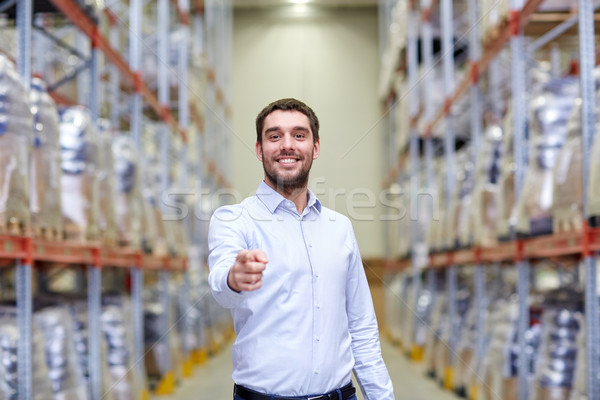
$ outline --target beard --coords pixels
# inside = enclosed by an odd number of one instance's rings
[[[276,185],[278,191],[285,193],[290,193],[298,189],[301,189],[308,186],[309,173],[312,165],[312,153],[306,165],[303,164],[300,169],[295,175],[286,177],[280,175],[273,166],[278,162],[274,160],[270,163],[263,162],[263,168],[265,175],[272,183]],[[289,154],[291,156],[297,156],[294,154]],[[305,161],[302,158],[300,162]],[[287,154],[283,154],[281,155],[286,156]]]

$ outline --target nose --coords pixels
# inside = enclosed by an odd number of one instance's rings
[[[286,136],[285,134],[280,142],[281,148],[283,150],[294,150],[295,148],[295,143],[294,139],[292,135],[286,134]]]

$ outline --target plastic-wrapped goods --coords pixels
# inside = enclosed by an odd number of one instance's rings
[[[173,356],[170,360],[167,356],[168,348],[169,344],[161,340],[162,334],[161,326],[163,322],[164,314],[164,310],[159,301],[145,301],[144,308],[144,339],[146,351],[145,352],[145,366],[148,377],[152,379],[158,379],[173,371],[174,367],[173,362]]]
[[[407,272],[402,274],[402,282],[400,295],[401,297],[400,311],[399,315],[402,322],[401,329],[401,343],[405,348],[409,348],[413,343],[412,334],[414,323],[414,317],[412,312],[414,304],[414,295],[412,283],[412,277],[410,273]]]
[[[416,323],[414,343],[418,346],[424,349],[427,339],[427,332],[430,326],[434,295],[428,289],[424,288],[421,292],[417,301],[414,311],[416,315]]]
[[[587,365],[586,321],[583,314],[578,313],[574,315],[579,328],[576,341],[577,353],[575,370],[572,389],[568,400],[588,400],[587,375],[588,374]]]
[[[161,295],[163,288],[160,284],[158,287],[152,287],[147,289],[144,293],[144,322],[145,332],[144,339],[146,348],[145,361],[146,369],[148,377],[152,379],[159,379],[163,377],[168,373],[174,373],[177,379],[181,374],[182,357],[181,350],[181,341],[176,329],[169,329],[169,339],[168,344],[163,337],[163,329],[167,313],[161,302]],[[175,325],[176,305],[175,301],[169,301],[169,310],[167,323],[169,327]],[[175,297],[176,287],[172,286],[165,289],[169,291],[168,295],[171,300]],[[166,357],[167,351],[170,351],[171,358]]]
[[[52,389],[54,400],[82,400],[87,399],[87,388],[79,367],[76,363],[72,338],[72,320],[67,310],[59,307],[49,307],[35,313],[34,320],[43,335],[45,360]]]
[[[85,380],[89,385],[89,378],[90,378],[88,365],[89,353],[88,340],[89,336],[88,329],[88,314],[87,301],[83,300],[77,300],[69,304],[69,309],[73,323],[73,340],[75,351],[75,356],[77,364]],[[107,355],[107,350],[106,341],[101,339],[100,347],[101,371],[102,398],[107,399],[111,399],[109,395],[111,388],[111,383],[109,378]]]
[[[473,230],[473,236],[475,244],[479,246],[489,247],[497,244],[497,224],[499,219],[498,190],[498,185],[500,169],[500,162],[502,155],[502,140],[503,132],[500,125],[492,123],[486,127],[484,135],[482,150],[481,154],[478,158],[478,165],[476,169],[476,185],[473,191],[473,207],[471,207],[471,226]]]
[[[115,135],[109,121],[104,119],[97,120],[98,134],[98,167],[99,201],[99,218],[98,223],[101,240],[104,245],[108,247],[116,246],[117,242],[117,233],[115,211],[115,172],[114,170],[115,164],[112,152],[112,143]]]
[[[45,82],[38,78],[32,78],[30,96],[31,110],[34,119],[33,124],[34,138],[31,162],[31,181],[30,202],[31,220],[33,231],[36,236],[52,239],[57,239],[61,237],[62,228],[61,193],[60,188],[61,180],[58,111],[56,105],[47,92]]]
[[[470,216],[472,205],[472,194],[475,182],[475,166],[473,162],[472,148],[470,146],[465,149],[457,153],[457,186],[458,190],[455,194],[455,206],[453,218],[453,225],[448,232],[454,232],[453,241],[454,245],[460,247],[468,246],[472,244],[472,229]]]
[[[541,92],[534,96],[530,104],[530,118],[531,134],[529,146],[530,151],[529,158],[530,162],[526,174],[523,186],[523,190],[517,204],[517,233],[521,235],[534,236],[552,233],[553,179],[554,169],[558,154],[565,141],[567,130],[567,121],[572,109],[579,90],[579,82],[577,77],[570,76],[552,80],[543,86]]]
[[[483,305],[472,302],[466,314],[465,321],[460,340],[457,346],[457,352],[458,360],[456,368],[454,387],[459,394],[464,394],[474,380],[474,375],[479,369],[475,357],[475,347],[477,343],[476,308],[480,306],[487,310],[488,299]]]
[[[600,141],[597,136],[598,132],[600,132],[600,68],[596,68],[594,71],[596,86],[596,99],[595,103],[596,107],[595,114],[595,129],[593,133],[596,137],[593,144],[590,157],[590,174],[588,198],[590,221],[590,226],[600,226]],[[576,122],[580,123],[580,119]]]
[[[427,335],[432,309],[432,293],[426,289],[422,289],[417,299],[415,299],[415,292],[411,273],[405,275],[405,286],[402,292],[403,297],[401,314],[402,328],[402,343],[407,348],[414,346],[424,348],[426,343]]]
[[[156,157],[150,156],[145,158],[143,170],[141,172],[141,183],[142,181],[141,191],[144,202],[146,220],[145,225],[153,228],[149,235],[144,228],[143,246],[146,250],[151,251],[158,256],[164,256],[168,254],[165,226],[160,208],[160,182],[161,176],[160,169],[160,165]]]
[[[143,38],[146,45],[143,49],[142,60],[142,69],[144,72],[144,80],[151,89],[156,89],[158,85],[159,61],[155,50],[158,46],[158,33],[153,32]],[[181,34],[177,29],[169,33],[169,59],[160,61],[169,63],[169,65],[178,65],[178,56],[180,44],[179,44],[182,39]],[[178,88],[179,80],[176,69],[172,69],[168,69],[170,86]]]
[[[504,135],[501,147],[501,152],[504,156],[501,163],[499,180],[498,185],[498,195],[497,202],[498,206],[497,237],[501,240],[505,240],[511,237],[516,223],[515,194],[514,196],[514,182],[516,166],[513,156],[513,120],[512,105],[509,105],[504,121]]]
[[[444,296],[439,296],[446,300],[439,307],[439,314],[436,327],[433,344],[431,357],[433,366],[431,375],[435,377],[439,382],[443,384],[449,362],[448,363],[450,354],[448,341],[449,339],[450,321],[448,311],[447,296],[443,295]],[[434,318],[431,322],[435,322]]]
[[[518,302],[515,296],[505,300],[499,300],[494,306],[488,320],[492,327],[491,339],[484,363],[484,382],[482,390],[482,399],[487,400],[493,400],[499,397],[505,400],[517,400],[517,385],[520,351],[517,332],[518,312]],[[534,363],[540,343],[541,333],[538,317],[539,311],[534,308],[530,308],[530,327],[526,333],[526,353],[529,376],[529,383],[533,384]]]
[[[384,304],[385,310],[385,325],[393,341],[400,341],[402,320],[400,317],[400,301],[397,296],[401,293],[402,283],[402,273],[391,273],[386,275],[384,279],[386,283],[384,286],[385,290],[385,300]]]
[[[425,358],[425,367],[427,372],[430,376],[435,378],[437,376],[436,359],[437,347],[441,345],[440,343],[442,324],[442,320],[445,310],[446,298],[445,293],[438,291],[433,299],[432,303],[429,329],[426,334],[425,351],[424,350]]]
[[[193,217],[193,212],[189,212],[185,219],[182,217],[173,215],[173,218],[163,215],[164,222],[163,223],[165,228],[167,243],[170,253],[179,256],[187,256],[189,241],[186,230],[187,230],[188,219]],[[190,196],[173,196],[172,200],[178,204],[185,204],[188,210],[193,210],[193,204],[189,204]]]
[[[115,165],[116,186],[115,211],[117,224],[118,240],[120,245],[137,248],[141,247],[142,218],[142,204],[140,188],[140,163],[135,145],[131,139],[124,135],[119,135],[113,139],[112,149]]]
[[[561,290],[549,294],[544,304],[544,310],[542,314],[542,338],[536,371],[536,389],[535,400],[568,400],[570,391],[574,383],[575,367],[578,354],[577,349],[577,339],[579,328],[578,315],[580,315],[583,308],[583,294]],[[585,356],[584,351],[580,354]]]
[[[429,245],[432,251],[440,251],[446,249],[448,246],[448,241],[446,237],[446,229],[445,231],[446,217],[445,186],[444,185],[445,180],[444,169],[444,161],[438,158],[435,162],[435,170],[436,184],[432,192],[432,196],[434,200],[434,215],[432,219],[429,234]]]
[[[491,38],[498,32],[499,24],[506,16],[509,10],[510,2],[505,0],[503,1],[485,0],[481,2],[480,10],[480,21],[481,25],[480,30],[484,40]]]
[[[63,109],[59,112],[59,120],[62,174],[61,179],[61,196],[62,212],[65,224],[65,238],[82,241],[98,239],[99,190],[97,177],[98,151],[97,132],[88,109],[78,106],[74,106]]]
[[[470,123],[468,110],[469,106],[468,96],[463,96],[453,103],[449,113],[452,115],[452,124],[455,134],[460,137],[466,135],[470,130]],[[438,63],[430,70],[421,70],[421,79],[429,81],[432,88],[444,88],[444,78],[442,65]],[[445,95],[443,90],[432,90],[430,93],[431,109],[439,109],[443,107],[445,100]],[[431,133],[435,137],[444,137],[445,133],[445,129],[444,124],[437,124]],[[457,83],[464,79],[465,69],[456,69],[454,77]],[[425,132],[428,128],[426,118],[420,118],[418,128],[419,132]],[[434,21],[437,15],[432,14],[432,21]],[[413,90],[407,84],[406,90]],[[457,50],[456,60],[460,57]],[[457,6],[461,2],[454,2]],[[404,98],[411,98],[406,96]]]
[[[0,54],[0,233],[21,234],[28,232],[30,225],[29,196],[29,160],[33,137],[33,121],[27,92],[12,63],[4,56]]]
[[[69,305],[73,323],[73,340],[77,357],[78,365],[82,372],[82,374],[87,381],[89,379],[88,356],[89,352],[88,345],[87,312],[87,304],[83,301],[79,301]]]
[[[17,310],[13,307],[2,307],[0,310],[0,400],[16,400],[19,398],[18,387],[18,360],[17,356],[18,342],[19,335],[17,321]],[[52,388],[50,383],[48,370],[45,360],[44,343],[44,339],[40,331],[35,324],[32,327],[32,400],[46,400],[52,397]]]
[[[458,346],[459,361],[458,362],[455,387],[459,394],[473,394],[470,390],[474,387],[481,387],[484,379],[484,372],[485,358],[477,359],[476,354],[476,348],[478,339],[478,335],[476,323],[476,308],[478,304],[472,303],[467,319],[465,331]],[[484,318],[483,356],[488,352],[494,326],[490,322],[490,315],[496,308],[496,303],[503,298],[501,281],[493,280],[486,291],[488,295],[484,298],[484,302],[481,306],[485,314]]]
[[[410,251],[410,235],[405,234],[405,232],[410,232],[410,218],[401,218],[398,222],[397,228],[400,233],[398,237],[398,257],[401,258],[406,257]],[[410,184],[408,179],[403,179],[400,184],[400,201],[402,209],[408,214],[410,211],[410,192],[409,190]]]
[[[186,354],[191,354],[192,350],[200,349],[203,345],[199,333],[203,324],[203,315],[202,304],[199,297],[193,294],[194,292],[187,291],[181,286],[172,292],[175,298],[171,299],[177,304],[176,313],[176,323],[177,331],[180,337],[182,349]],[[188,330],[186,331],[186,325],[187,324]]]
[[[498,184],[498,205],[499,217],[497,223],[497,237],[501,240],[506,240],[511,238],[515,231],[515,227],[517,222],[517,209],[514,189],[516,165],[514,157],[514,135],[512,103],[509,101],[503,123],[503,138],[501,148],[502,159],[501,161],[500,176]],[[550,81],[550,73],[541,65],[529,70],[531,93],[538,93],[542,91],[545,84]],[[529,137],[529,125],[526,124],[524,136]]]
[[[130,310],[129,303],[123,297],[118,297],[111,299],[107,299],[103,297],[102,324],[102,331],[107,344],[107,357],[110,386],[109,397],[112,400],[126,400],[135,399],[139,390],[139,386],[134,373],[135,369],[133,365],[132,352],[133,346],[132,329],[129,316]]]

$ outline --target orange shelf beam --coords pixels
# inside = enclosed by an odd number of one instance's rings
[[[492,247],[462,249],[458,250],[433,253],[429,256],[429,268],[445,268],[451,265],[473,264],[479,261],[486,263],[505,261],[516,261],[518,242],[512,241],[501,243]],[[523,257],[530,259],[552,258],[574,256],[583,256],[585,251],[584,232],[568,232],[526,239],[522,241],[523,245]],[[386,267],[388,271],[400,271],[411,266],[410,258],[399,260],[387,260]],[[589,230],[589,251],[600,251],[600,228],[594,228]]]
[[[138,250],[127,248],[103,249],[99,243],[94,242],[83,244],[68,242],[56,242],[25,237],[5,235],[0,235],[0,260],[6,260],[27,259],[28,250],[28,243],[31,242],[31,257],[33,261],[40,261],[70,264],[88,264],[106,267],[121,267],[126,268],[140,266],[144,269],[157,270],[166,269],[180,271],[187,269],[187,260],[182,257],[158,257],[150,255],[143,255]]]

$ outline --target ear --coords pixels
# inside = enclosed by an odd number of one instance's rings
[[[314,144],[313,160],[318,158],[320,154],[320,140],[317,140]]]
[[[262,152],[262,148],[261,144],[257,141],[255,145],[255,149],[256,155],[259,161],[262,162],[263,160]]]

